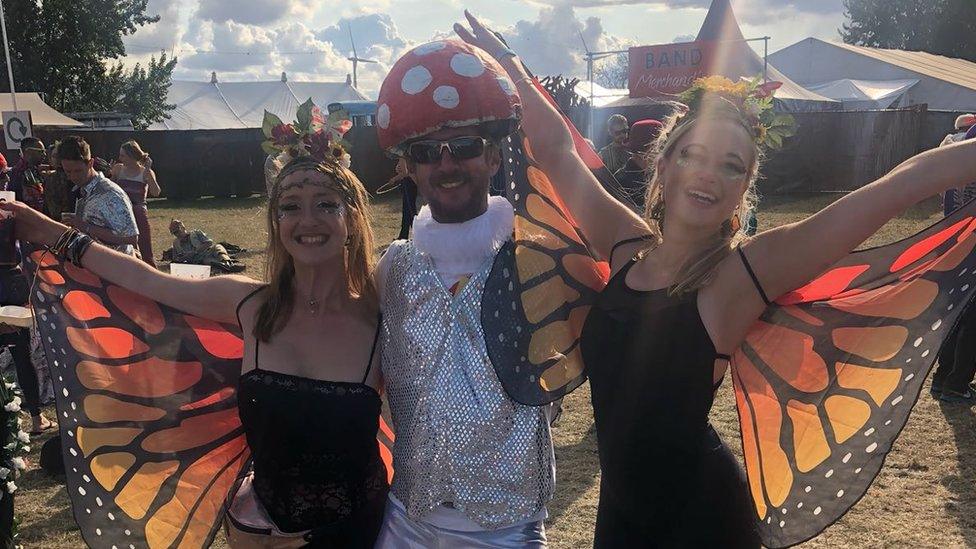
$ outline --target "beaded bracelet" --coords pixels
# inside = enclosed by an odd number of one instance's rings
[[[79,267],[82,267],[81,261],[82,257],[91,245],[93,242],[93,237],[83,233],[78,233],[69,243],[67,246],[67,258],[70,262]]]
[[[54,245],[50,249],[51,253],[60,259],[64,259],[65,249],[68,243],[75,235],[79,234],[78,230],[72,227],[68,227],[60,236]]]

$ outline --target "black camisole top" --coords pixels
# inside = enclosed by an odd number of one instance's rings
[[[239,384],[239,412],[252,455],[254,476],[252,482],[254,493],[277,527],[284,532],[299,532],[311,530],[312,537],[329,541],[331,547],[371,547],[380,526],[388,488],[386,467],[380,458],[377,437],[382,400],[376,390],[366,384],[377,342],[374,337],[372,350],[361,382],[339,382],[306,378],[260,368],[258,341],[255,345],[255,368],[242,375]]]
[[[581,347],[590,383],[602,475],[595,541],[595,548],[650,547],[759,547],[743,471],[708,422],[717,384],[713,383],[715,359],[728,357],[717,352],[698,312],[697,291],[670,296],[667,288],[642,292],[628,287],[625,281],[628,271],[641,259],[639,253],[611,279],[590,310],[581,334]]]

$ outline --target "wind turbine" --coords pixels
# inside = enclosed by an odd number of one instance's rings
[[[347,27],[353,52],[353,57],[346,58],[352,62],[353,70],[353,87],[358,89],[358,76],[357,71],[359,62],[370,63],[379,63],[376,60],[366,59],[358,57],[354,40],[351,28],[351,24],[347,24]]]

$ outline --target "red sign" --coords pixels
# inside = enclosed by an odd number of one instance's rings
[[[629,85],[630,97],[657,97],[673,95],[687,89],[695,79],[709,75],[709,67],[714,64],[716,46],[714,42],[700,42],[677,43],[629,48]]]

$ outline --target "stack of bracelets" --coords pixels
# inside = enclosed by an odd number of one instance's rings
[[[60,259],[68,261],[81,268],[81,258],[93,242],[92,237],[74,228],[69,228],[61,235],[56,243],[49,249],[53,254]]]

